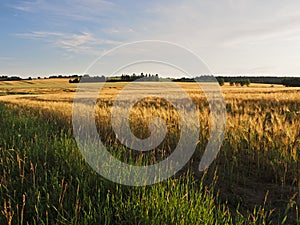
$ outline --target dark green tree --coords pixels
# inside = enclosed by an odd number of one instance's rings
[[[224,85],[224,79],[223,78],[219,78],[218,81],[219,85],[222,86]]]

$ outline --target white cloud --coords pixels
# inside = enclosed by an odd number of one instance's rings
[[[19,37],[45,41],[53,46],[73,53],[82,54],[93,55],[97,55],[107,48],[115,46],[121,44],[120,42],[112,40],[107,39],[103,39],[95,37],[92,33],[88,32],[84,32],[76,34],[69,33],[55,32],[39,31],[35,31],[30,33],[15,34]]]
[[[275,42],[285,40],[299,40],[300,29],[299,24],[300,19],[300,15],[287,15],[280,18],[275,18],[271,20],[267,21],[258,22],[247,25],[249,26],[235,28],[227,31],[222,37],[222,44],[228,47],[237,45],[250,43],[251,44],[255,44],[259,43],[263,41],[270,42],[268,41]]]
[[[0,56],[0,61],[12,61],[16,59],[13,57],[4,56]]]
[[[30,13],[34,13],[44,15],[51,16],[55,18],[60,17],[64,19],[83,20],[92,20],[96,18],[94,17],[102,16],[108,12],[116,6],[109,1],[101,0],[55,0],[51,1],[47,0],[26,0],[13,5],[11,3],[10,7],[22,11]]]
[[[291,0],[288,5],[285,1],[274,0],[270,8],[270,1],[235,1],[231,0],[199,1],[188,0],[183,2],[175,1],[164,4],[157,3],[146,11],[153,16],[148,16],[148,20],[142,20],[135,25],[135,34],[128,34],[128,37],[134,40],[145,39],[158,39],[178,43],[189,48],[199,55],[211,67],[213,71],[220,73],[226,72],[273,73],[281,74],[286,73],[296,73],[300,70],[300,66],[296,64],[296,59],[300,57],[299,49],[300,31],[300,2]]]
[[[188,1],[176,3],[169,5],[156,5],[154,9],[150,10],[157,13],[157,20],[147,21],[144,25],[147,33],[154,33],[154,35],[169,41],[174,41],[192,46],[203,47],[230,47],[235,44],[242,43],[253,43],[276,38],[299,35],[300,25],[300,17],[299,12],[288,13],[294,8],[299,8],[300,4],[294,1],[289,7],[282,7],[287,4],[276,2],[272,8],[265,3],[258,1],[241,1],[225,0],[223,1]]]

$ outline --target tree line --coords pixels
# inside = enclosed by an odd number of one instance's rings
[[[244,86],[248,86],[252,83],[277,84],[282,85],[289,87],[300,87],[300,77],[289,77],[267,76],[261,76],[257,77],[249,76],[217,76],[216,78],[220,85],[222,85],[226,82],[233,86],[233,85]],[[142,73],[138,75],[134,73],[130,75],[128,74],[122,74],[121,76],[109,77],[100,76],[78,75],[51,75],[47,77],[42,78],[45,79],[50,79],[69,78],[69,83],[79,83],[80,81],[87,82],[124,82],[129,82],[137,80],[144,81],[158,81],[161,79],[158,74],[146,74]],[[206,80],[207,77],[207,82],[211,82],[212,75],[204,75],[200,77],[190,78],[185,77],[174,79],[176,78],[167,78],[170,80],[176,82],[194,82],[199,78],[200,81]],[[12,76],[2,75],[0,77],[0,81],[15,81],[37,79],[43,79],[40,77],[34,78],[22,78],[18,76]]]
[[[142,81],[159,81],[160,79],[158,74],[152,75],[154,74],[145,74],[145,76],[142,72],[140,75],[136,75],[135,73],[131,74],[133,75],[123,74],[120,76],[111,77],[99,76],[92,76],[86,75],[77,77],[69,80],[69,83],[89,82],[129,82],[137,80]]]
[[[300,86],[300,78],[296,77],[288,77],[268,76],[261,76],[257,77],[251,76],[219,76],[217,77],[216,77],[218,81],[221,79],[225,80],[224,81],[232,84],[238,82],[242,80],[249,80],[251,84],[252,83],[256,83],[273,84],[277,84],[281,85],[290,86],[294,85],[296,86]]]
[[[12,77],[6,76],[0,76],[0,81],[18,81],[23,79],[17,76],[10,76]]]

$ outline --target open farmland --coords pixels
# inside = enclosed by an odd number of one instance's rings
[[[225,84],[222,88],[226,104],[227,114],[225,138],[217,158],[205,173],[198,173],[197,167],[208,140],[210,111],[204,95],[195,83],[178,83],[190,96],[197,108],[201,127],[198,145],[190,163],[175,176],[164,182],[150,186],[140,187],[129,187],[115,184],[103,178],[93,171],[85,161],[77,147],[72,132],[72,106],[77,85],[68,83],[68,79],[41,79],[28,81],[0,82],[0,203],[0,224],[272,224],[300,224],[300,162],[300,88],[290,88],[260,84],[252,84],[248,87],[238,87]],[[160,147],[146,154],[138,154],[123,147],[116,138],[110,124],[111,110],[114,100],[127,83],[106,83],[98,99],[96,109],[96,120],[101,138],[110,148],[110,152],[117,158],[125,162],[154,163],[168,156],[176,146],[180,137],[178,115],[173,107],[164,100],[150,97],[138,102],[133,108],[130,114],[131,131],[138,137],[145,138],[150,135],[148,127],[149,121],[155,117],[161,117],[166,121],[168,131],[165,139]],[[132,95],[136,94],[133,89]]]

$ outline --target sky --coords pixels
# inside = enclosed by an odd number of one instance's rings
[[[100,56],[113,48],[130,42],[146,40],[159,40],[174,43],[189,49],[200,57],[213,74],[263,75],[296,76],[300,74],[300,0],[268,0],[264,1],[252,0],[185,0],[146,1],[66,0],[1,0],[0,5],[0,75],[17,75],[22,77],[37,76],[82,74],[91,63]]]

